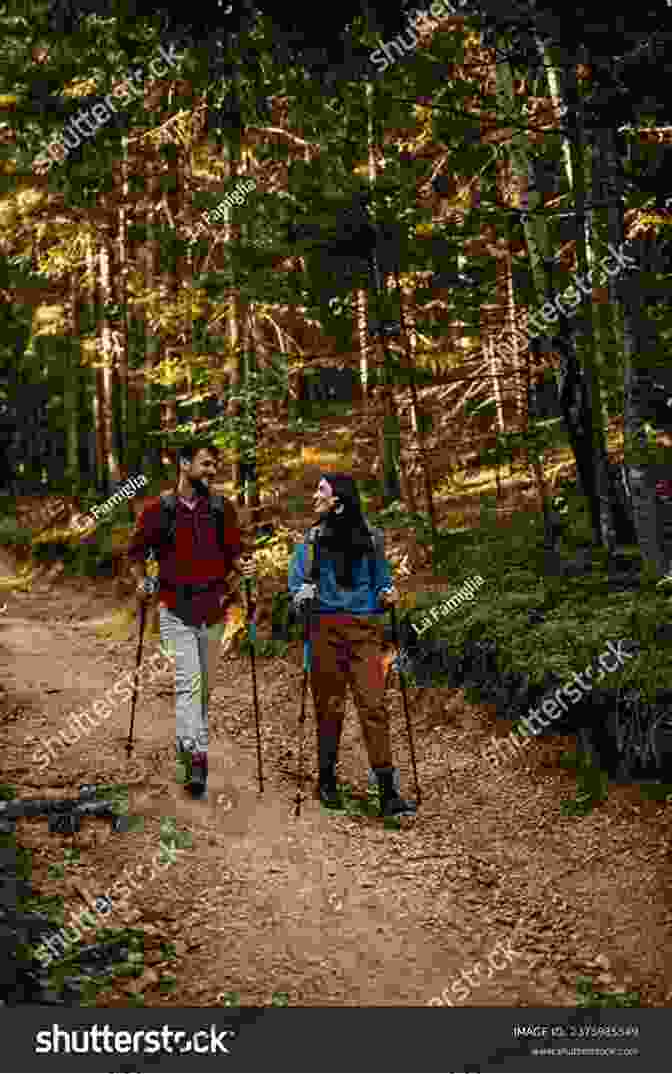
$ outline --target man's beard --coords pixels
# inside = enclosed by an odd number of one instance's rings
[[[207,485],[201,479],[193,477],[191,480],[192,485],[197,495],[205,496],[209,496],[209,490]]]

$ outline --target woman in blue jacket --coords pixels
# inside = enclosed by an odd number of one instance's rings
[[[404,801],[397,792],[397,773],[392,763],[388,713],[384,704],[386,670],[383,657],[383,618],[385,607],[398,599],[384,551],[381,531],[373,531],[364,518],[356,484],[349,474],[322,474],[313,498],[319,521],[295,549],[289,568],[288,586],[299,609],[305,600],[311,601],[311,685],[318,725],[319,798],[328,808],[340,807],[335,770],[344,716],[347,685],[351,687],[371,765],[380,786],[381,813],[386,817],[416,812],[415,803]]]

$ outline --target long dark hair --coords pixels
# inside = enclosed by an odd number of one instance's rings
[[[340,503],[325,516],[320,527],[319,545],[321,551],[334,561],[337,582],[340,587],[350,589],[354,587],[353,569],[355,562],[360,562],[362,558],[374,554],[372,540],[362,510],[358,489],[351,475],[344,473],[329,474],[324,472],[320,477],[328,482]]]

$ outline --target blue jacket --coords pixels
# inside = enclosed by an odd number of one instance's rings
[[[381,589],[392,587],[393,583],[389,565],[385,558],[376,558],[373,573],[374,586],[372,590],[369,560],[365,557],[353,565],[353,590],[340,588],[336,582],[334,562],[322,551],[319,564],[318,602],[315,610],[317,614],[383,615],[386,609],[378,602],[378,594]],[[294,595],[304,583],[311,583],[311,578],[306,576],[308,556],[308,544],[304,542],[295,546],[288,572],[288,588]]]

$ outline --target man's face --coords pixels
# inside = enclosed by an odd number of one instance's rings
[[[326,479],[322,478],[319,483],[313,497],[314,508],[316,513],[321,516],[325,514],[338,502],[329,483]]]
[[[217,464],[215,457],[205,449],[201,449],[194,457],[186,472],[188,477],[192,482],[197,490],[209,490],[211,482],[215,479]]]

